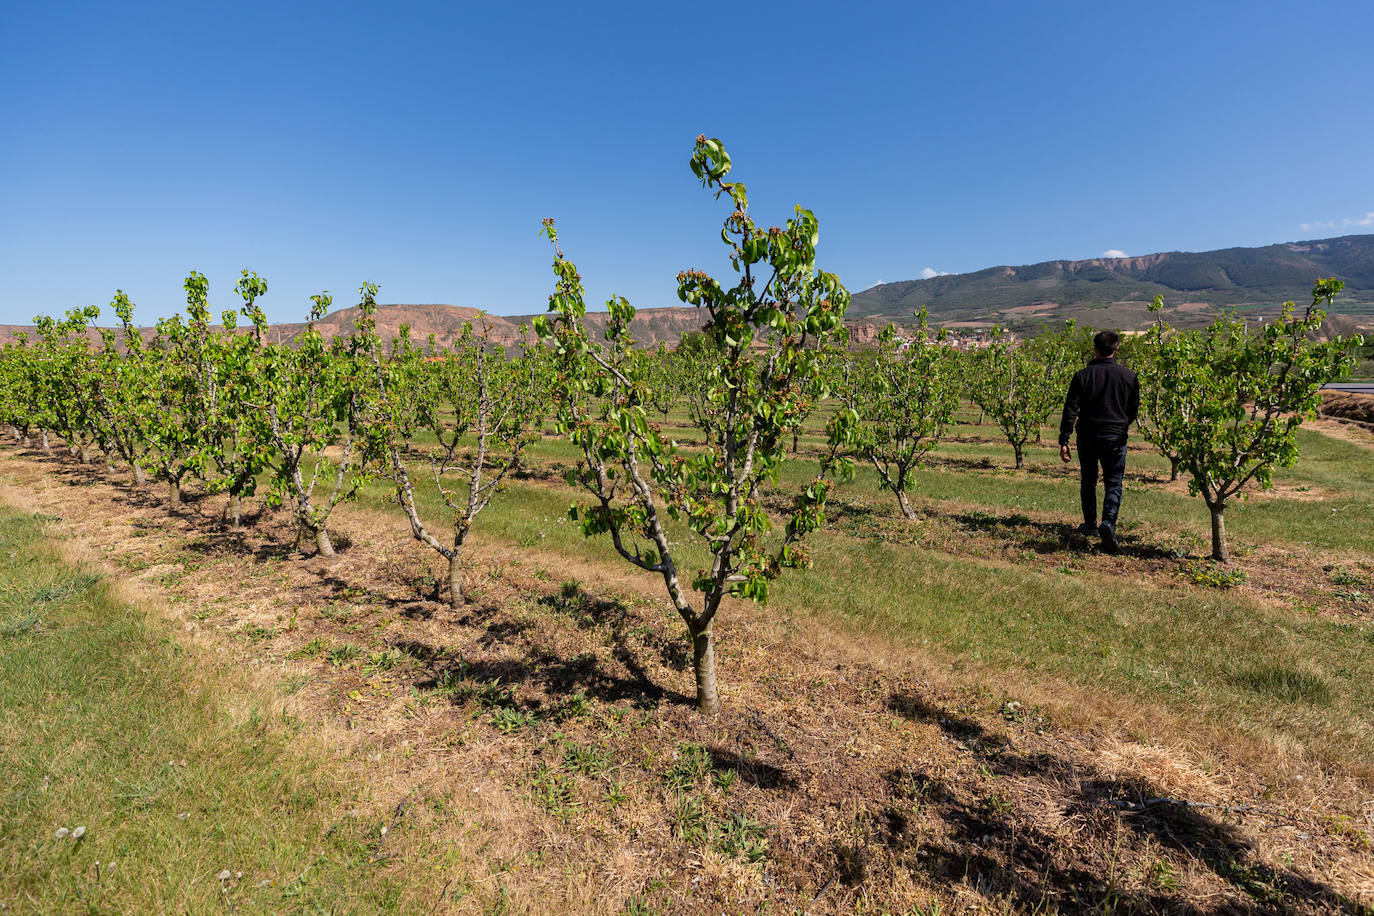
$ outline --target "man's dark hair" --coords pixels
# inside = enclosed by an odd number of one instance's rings
[[[1097,353],[1107,356],[1114,354],[1118,349],[1120,341],[1120,336],[1118,332],[1110,330],[1103,330],[1096,333],[1093,338],[1093,344]]]

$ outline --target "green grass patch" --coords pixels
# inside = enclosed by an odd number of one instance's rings
[[[143,613],[112,598],[96,576],[64,565],[45,544],[41,519],[0,508],[7,558],[0,566],[0,591],[6,606],[31,608],[5,618],[0,650],[0,774],[0,902],[7,913],[395,912],[404,908],[404,883],[374,862],[375,825],[345,813],[359,804],[334,775],[288,745],[291,731],[263,710],[230,714],[239,696],[227,682],[196,667],[187,653]]]
[[[1325,680],[1318,675],[1283,665],[1260,663],[1244,669],[1232,677],[1235,683],[1259,695],[1288,703],[1303,703],[1326,705],[1331,702],[1332,692]]]

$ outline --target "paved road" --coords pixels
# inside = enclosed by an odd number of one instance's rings
[[[1374,394],[1374,383],[1368,382],[1352,382],[1348,383],[1343,383],[1329,384],[1324,386],[1325,390],[1355,392],[1359,393]]]

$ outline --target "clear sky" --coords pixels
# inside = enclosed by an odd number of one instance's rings
[[[0,324],[110,299],[116,287],[129,291],[147,322],[184,305],[180,282],[190,268],[209,275],[216,310],[233,305],[232,282],[245,266],[268,278],[267,310],[274,320],[299,320],[322,287],[347,306],[363,279],[380,283],[382,302],[455,303],[508,314],[543,310],[551,284],[549,247],[538,235],[541,217],[553,216],[593,295],[624,294],[641,307],[676,304],[675,273],[686,266],[728,272],[717,233],[726,210],[697,187],[686,166],[693,138],[701,132],[724,139],[761,223],[781,222],[800,201],[821,219],[821,262],[856,291],[880,282],[1050,259],[1266,243],[1374,231],[1374,2],[1353,2],[951,3],[295,3],[65,3],[5,0],[0,14]]]

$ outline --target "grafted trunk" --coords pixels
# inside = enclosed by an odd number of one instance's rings
[[[1015,469],[1023,469],[1024,465],[1023,447],[1019,444],[1014,444],[1013,446],[1015,459]]]
[[[709,715],[719,714],[721,706],[718,694],[715,674],[713,633],[711,625],[707,624],[704,628],[694,629],[692,633],[693,651],[693,662],[696,684],[696,704],[699,711]]]
[[[322,525],[314,531],[317,550],[321,556],[331,558],[337,556],[336,552],[329,537],[326,527]]]
[[[232,530],[237,530],[241,528],[241,500],[239,494],[231,491],[229,495],[227,513],[230,520],[230,526]]]
[[[1225,526],[1224,513],[1225,508],[1224,504],[1208,505],[1211,512],[1212,530],[1212,559],[1223,564],[1229,562],[1229,551]]]
[[[1177,457],[1171,457],[1170,460],[1171,465],[1170,476],[1170,481],[1173,482],[1178,480],[1181,459]]]
[[[168,481],[169,487],[168,500],[169,508],[175,509],[181,505],[181,491],[178,479],[173,478]]]
[[[903,516],[909,521],[917,520],[918,516],[911,506],[905,491],[898,487],[896,494]]]
[[[449,577],[450,597],[449,604],[452,609],[459,609],[464,606],[466,600],[462,589],[461,578],[463,552],[460,546],[449,559]]]
[[[143,486],[146,482],[146,476],[141,466],[136,459],[131,464],[134,486]]]

